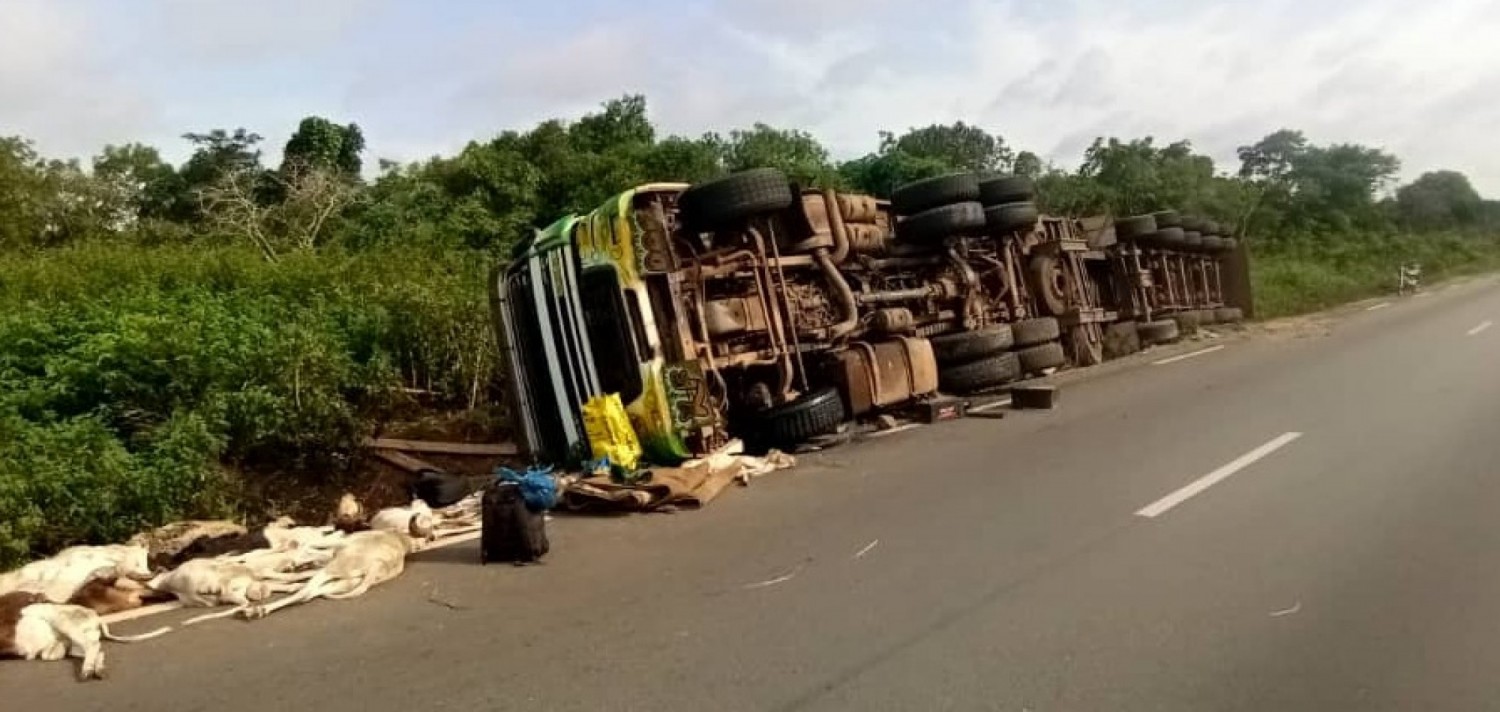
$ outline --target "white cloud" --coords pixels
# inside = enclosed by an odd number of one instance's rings
[[[106,141],[118,141],[117,136],[148,133],[157,112],[148,99],[132,91],[128,83],[111,71],[108,43],[98,41],[103,29],[79,8],[45,0],[0,0],[0,135],[19,134],[38,141],[43,152],[72,156],[90,155]]]
[[[168,139],[181,131],[243,124],[278,140],[304,113],[325,112],[365,125],[373,155],[410,159],[552,116],[575,115],[624,92],[645,92],[661,130],[692,134],[763,122],[813,131],[841,158],[873,150],[878,132],[962,119],[1001,134],[1012,144],[1070,165],[1097,135],[1191,140],[1232,171],[1234,148],[1282,127],[1300,128],[1317,142],[1353,141],[1387,148],[1403,157],[1408,177],[1437,167],[1465,171],[1487,195],[1500,197],[1500,154],[1485,150],[1500,119],[1500,44],[1483,41],[1500,31],[1500,5],[1490,0],[1455,0],[1427,4],[1384,0],[1137,0],[954,0],[724,0],[687,6],[655,0],[625,6],[546,8],[452,1],[438,6],[391,0],[271,1],[257,5],[160,0],[147,11],[117,12],[90,0],[0,0],[0,133],[20,132],[37,138],[45,152],[87,155],[105,141]]]
[[[831,108],[808,127],[844,151],[860,149],[876,131],[964,119],[1004,135],[1013,146],[1029,148],[1067,165],[1095,135],[1137,136],[1150,133],[1164,140],[1189,138],[1232,170],[1234,148],[1284,126],[1303,129],[1317,142],[1355,141],[1385,147],[1405,158],[1408,175],[1444,165],[1469,172],[1488,194],[1500,196],[1500,156],[1474,150],[1490,142],[1489,127],[1500,126],[1500,103],[1487,98],[1500,90],[1500,45],[1462,39],[1488,36],[1500,27],[1500,4],[1471,0],[1426,5],[1378,0],[1363,2],[1159,3],[1138,8],[1105,0],[1077,0],[1040,11],[1034,3],[974,1],[949,13],[947,36],[963,43],[964,62],[911,67],[910,56],[892,57],[844,82],[825,82],[837,93],[815,100]],[[838,62],[817,51],[798,52],[795,45],[782,44],[781,64],[803,62],[799,72],[834,72]]]

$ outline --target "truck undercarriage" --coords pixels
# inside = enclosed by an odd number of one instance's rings
[[[1141,324],[1135,343],[1162,340],[1165,319],[1204,321],[1203,312],[1231,319],[1221,287],[1220,256],[1236,248],[1213,224],[1165,213],[1115,221],[1044,216],[1036,211],[1029,180],[1019,177],[944,176],[904,186],[890,200],[794,187],[777,171],[760,168],[694,186],[656,185],[629,191],[589,216],[561,222],[518,248],[516,261],[496,274],[496,325],[507,351],[518,410],[530,419],[535,453],[556,459],[580,447],[578,427],[550,439],[539,431],[559,428],[590,395],[619,391],[653,458],[670,460],[713,449],[732,434],[769,445],[783,445],[825,433],[845,420],[943,392],[964,393],[992,388],[1059,367],[1094,365],[1119,352],[1110,339]],[[553,416],[533,419],[528,408]]]

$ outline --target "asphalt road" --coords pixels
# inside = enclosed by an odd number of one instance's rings
[[[72,664],[0,663],[0,708],[19,710],[319,710],[885,710],[1275,710],[1485,709],[1500,705],[1500,406],[1500,328],[1478,328],[1500,317],[1500,282],[1484,278],[1368,312],[1363,305],[1277,333],[1227,339],[1222,350],[1158,366],[1162,352],[1066,381],[1059,409],[921,428],[803,458],[802,466],[728,493],[702,512],[610,519],[559,518],[552,528],[554,553],[543,567],[479,567],[472,544],[424,553],[399,579],[355,602],[318,602],[253,623],[227,621],[181,630],[153,642],[108,647],[112,677],[104,683],[73,683]],[[116,627],[128,633],[181,617],[168,615]]]

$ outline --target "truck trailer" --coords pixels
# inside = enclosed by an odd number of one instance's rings
[[[845,422],[943,393],[965,394],[993,389],[1059,368],[1089,366],[1153,343],[1170,341],[1202,324],[1241,319],[1248,298],[1226,299],[1222,269],[1241,248],[1218,224],[1169,211],[1127,218],[1075,218],[1039,214],[1031,181],[1023,176],[945,175],[901,186],[887,199],[794,185],[775,169],[756,169],[697,184],[656,183],[623,191],[586,215],[567,216],[523,239],[491,274],[491,302],[522,447],[539,461],[572,462],[589,454],[581,407],[594,395],[618,393],[649,461],[668,465],[714,449],[736,436],[756,445],[786,447],[832,432]]]

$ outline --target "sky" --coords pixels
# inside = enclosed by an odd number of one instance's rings
[[[265,136],[270,161],[303,115],[360,123],[368,140],[367,165],[379,158],[407,161],[454,152],[466,143],[553,117],[576,117],[626,92],[645,94],[659,132],[694,135],[763,123],[811,131],[841,160],[875,150],[879,132],[963,120],[1062,166],[1073,166],[1095,136],[1186,138],[1230,172],[1238,168],[1234,150],[1282,127],[1301,129],[1316,143],[1355,142],[1380,147],[1401,156],[1406,180],[1436,168],[1463,171],[1488,198],[1500,196],[1500,0],[745,0],[559,0],[524,2],[516,0],[0,0],[0,134],[31,137],[45,156],[87,158],[107,143],[146,142],[178,161],[188,150],[181,133],[242,126]]]

